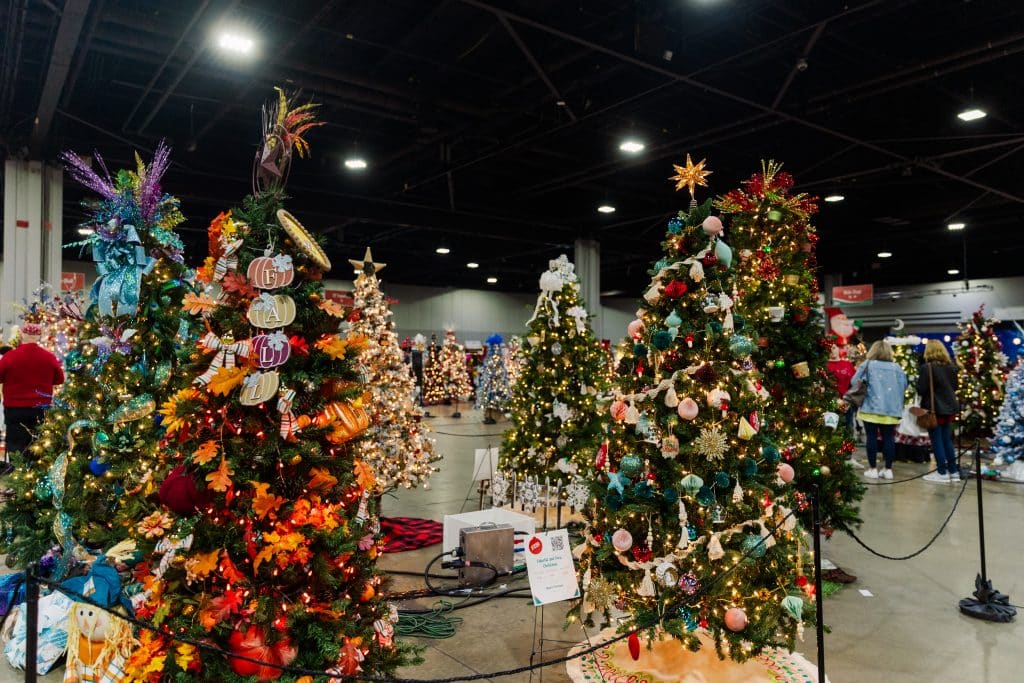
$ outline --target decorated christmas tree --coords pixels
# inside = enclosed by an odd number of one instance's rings
[[[401,487],[411,488],[427,481],[434,470],[431,463],[438,460],[420,409],[415,403],[416,388],[411,366],[406,362],[395,331],[390,307],[376,275],[386,264],[373,262],[371,251],[368,247],[363,260],[349,260],[355,269],[354,303],[357,313],[352,332],[367,338],[367,349],[359,356],[365,369],[370,395],[367,405],[372,423],[366,437],[358,442],[358,458],[373,468],[379,492]]]
[[[162,192],[160,182],[169,162],[169,149],[161,143],[148,166],[139,159],[135,170],[122,170],[111,177],[98,153],[94,165],[70,152],[62,156],[72,177],[99,196],[85,205],[89,217],[82,227],[94,230],[79,246],[90,249],[100,275],[92,288],[87,313],[74,323],[77,332],[64,358],[67,379],[44,420],[29,451],[14,458],[17,469],[8,480],[17,494],[3,506],[4,549],[10,563],[20,567],[36,561],[56,543],[63,552],[57,574],[63,574],[81,550],[104,551],[124,540],[145,513],[139,498],[125,493],[152,493],[158,444],[166,429],[155,413],[158,403],[167,396],[179,371],[175,353],[189,338],[189,327],[181,312],[181,300],[191,289],[183,263],[182,244],[174,229],[184,220],[176,199]],[[67,314],[78,318],[78,311],[68,307]]]
[[[44,332],[37,343],[52,353],[63,362],[65,356],[78,341],[78,329],[84,317],[84,310],[88,307],[82,296],[75,292],[52,293],[49,285],[44,285],[33,292],[33,300],[26,304],[19,304],[14,307],[19,316],[21,324],[28,323],[40,324]]]
[[[446,387],[444,369],[440,362],[441,347],[437,342],[436,335],[432,333],[429,345],[423,355],[423,376],[422,401],[424,405],[435,405],[445,401],[445,393]]]
[[[793,177],[773,161],[767,161],[755,175],[714,203],[728,221],[731,246],[736,250],[735,269],[738,292],[736,310],[745,322],[745,330],[732,336],[728,342],[731,354],[741,359],[741,369],[759,368],[755,386],[769,396],[758,413],[768,439],[796,471],[796,486],[805,494],[811,493],[812,482],[821,486],[820,510],[823,524],[832,528],[847,528],[858,523],[857,507],[864,489],[847,459],[856,446],[839,426],[838,393],[828,366],[831,343],[817,305],[816,254],[817,233],[810,219],[819,210],[815,199],[792,191]],[[800,496],[798,510],[805,525],[810,527],[812,514],[806,497]]]
[[[621,628],[642,627],[645,637],[667,632],[695,650],[700,644],[697,629],[707,630],[722,656],[744,661],[770,646],[793,647],[808,604],[803,596],[814,591],[804,573],[806,554],[793,510],[798,504],[794,466],[781,460],[787,439],[761,416],[774,400],[763,384],[762,371],[752,357],[757,345],[754,329],[732,311],[739,291],[730,248],[722,239],[722,221],[709,215],[710,201],[699,207],[692,201],[689,210],[670,220],[663,244],[664,255],[651,270],[652,280],[627,331],[634,342],[609,413],[616,422],[610,442],[591,453],[592,494],[581,562],[584,592],[580,609],[586,621],[617,606],[630,615]],[[708,171],[688,158],[686,166],[676,166],[678,187],[701,186]]]
[[[549,262],[549,268],[540,277],[540,291],[532,318],[527,323],[529,328],[520,376],[513,389],[509,409],[513,426],[505,433],[499,463],[500,469],[513,471],[517,477],[533,477],[538,481],[549,475],[555,477],[589,467],[595,451],[602,441],[608,419],[598,405],[599,396],[607,391],[609,378],[605,351],[595,338],[580,294],[579,283],[572,263],[563,255]]]
[[[466,360],[465,349],[457,340],[454,330],[448,329],[445,333],[445,339],[435,356],[433,346],[433,337],[429,358],[425,367],[425,382],[430,390],[426,401],[432,403],[464,400],[471,396],[473,392]],[[460,417],[458,411],[451,416]]]
[[[506,371],[511,395],[511,387],[515,386],[519,379],[525,359],[525,351],[523,347],[522,339],[517,335],[513,335],[510,339],[506,347],[505,357]]]
[[[1003,401],[1006,359],[994,328],[998,321],[986,317],[983,306],[974,313],[969,321],[960,325],[961,333],[954,342],[955,359],[959,367],[959,376],[957,392],[961,407],[960,419],[962,435],[970,438],[990,436],[994,427],[999,407]]]
[[[1020,363],[1009,373],[1005,387],[1005,396],[997,417],[991,450],[994,457],[994,466],[1011,465],[1013,470],[1011,476],[1016,479],[1024,479],[1024,363]]]
[[[503,342],[501,335],[495,334],[487,339],[487,351],[478,373],[475,409],[485,411],[484,424],[496,424],[495,414],[503,412],[508,401],[511,391],[508,374],[507,348]]]
[[[313,105],[297,106],[283,94],[264,111],[263,140],[256,166],[255,193],[210,226],[211,257],[199,275],[209,285],[204,293],[186,298],[186,309],[208,329],[192,352],[191,384],[161,406],[172,470],[160,484],[161,507],[136,528],[137,534],[161,540],[137,571],[146,590],[136,598],[138,616],[171,631],[270,664],[299,666],[349,676],[359,673],[386,674],[402,661],[404,650],[393,642],[394,619],[380,596],[382,577],[375,567],[380,532],[371,494],[378,489],[372,467],[361,459],[357,440],[370,423],[366,405],[368,386],[361,378],[357,359],[369,340],[345,329],[350,312],[325,297],[322,278],[332,265],[319,245],[283,204],[285,182],[293,153],[309,153],[303,133],[315,125]],[[295,681],[297,677],[270,666],[196,650],[149,631],[141,631],[138,646],[124,667],[132,680]]]
[[[912,403],[917,395],[916,385],[920,360],[920,353],[914,348],[924,344],[920,337],[887,337],[886,340],[893,349],[894,361],[903,369],[907,376],[907,387],[905,391],[904,402],[908,404]]]

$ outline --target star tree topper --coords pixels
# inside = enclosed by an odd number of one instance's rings
[[[356,274],[364,273],[367,274],[374,274],[383,269],[387,265],[384,263],[378,263],[374,262],[372,257],[371,248],[367,247],[363,260],[349,259],[349,263],[354,267]]]
[[[707,187],[707,183],[706,178],[713,173],[705,168],[706,158],[694,165],[689,154],[686,154],[686,166],[672,164],[677,174],[668,179],[676,181],[676,192],[687,186],[692,199],[695,199],[694,193],[696,186],[700,186]]]

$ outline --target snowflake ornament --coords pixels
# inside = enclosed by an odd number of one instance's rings
[[[728,447],[728,440],[725,434],[721,432],[717,426],[709,428],[703,428],[700,434],[694,443],[698,452],[709,459],[716,460],[722,460]]]

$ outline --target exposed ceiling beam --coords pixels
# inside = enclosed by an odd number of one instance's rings
[[[54,41],[48,69],[44,82],[30,139],[30,151],[33,156],[40,155],[49,134],[55,112],[71,68],[74,56],[90,6],[90,0],[67,0],[64,6]]]
[[[645,70],[672,78],[693,88],[773,116],[822,134],[852,143],[883,156],[895,159],[957,182],[987,191],[1017,203],[1024,204],[1024,197],[1006,191],[945,170],[940,167],[905,156],[899,153],[858,137],[783,111],[772,110],[770,106],[749,98],[646,61],[618,50],[539,21],[480,0],[459,0],[464,3],[534,28],[568,41],[588,47],[600,53],[611,56]]]
[[[534,70],[539,78],[564,109],[572,121],[576,121],[577,117],[570,106],[544,69],[509,20],[504,15],[498,15],[498,19]]]

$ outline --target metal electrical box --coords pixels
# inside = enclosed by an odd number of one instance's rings
[[[459,535],[462,558],[471,565],[459,569],[459,585],[464,586],[480,586],[494,578],[494,574],[489,568],[472,566],[479,561],[492,565],[500,575],[512,573],[513,567],[514,545],[514,528],[508,524],[492,525],[462,528]]]

